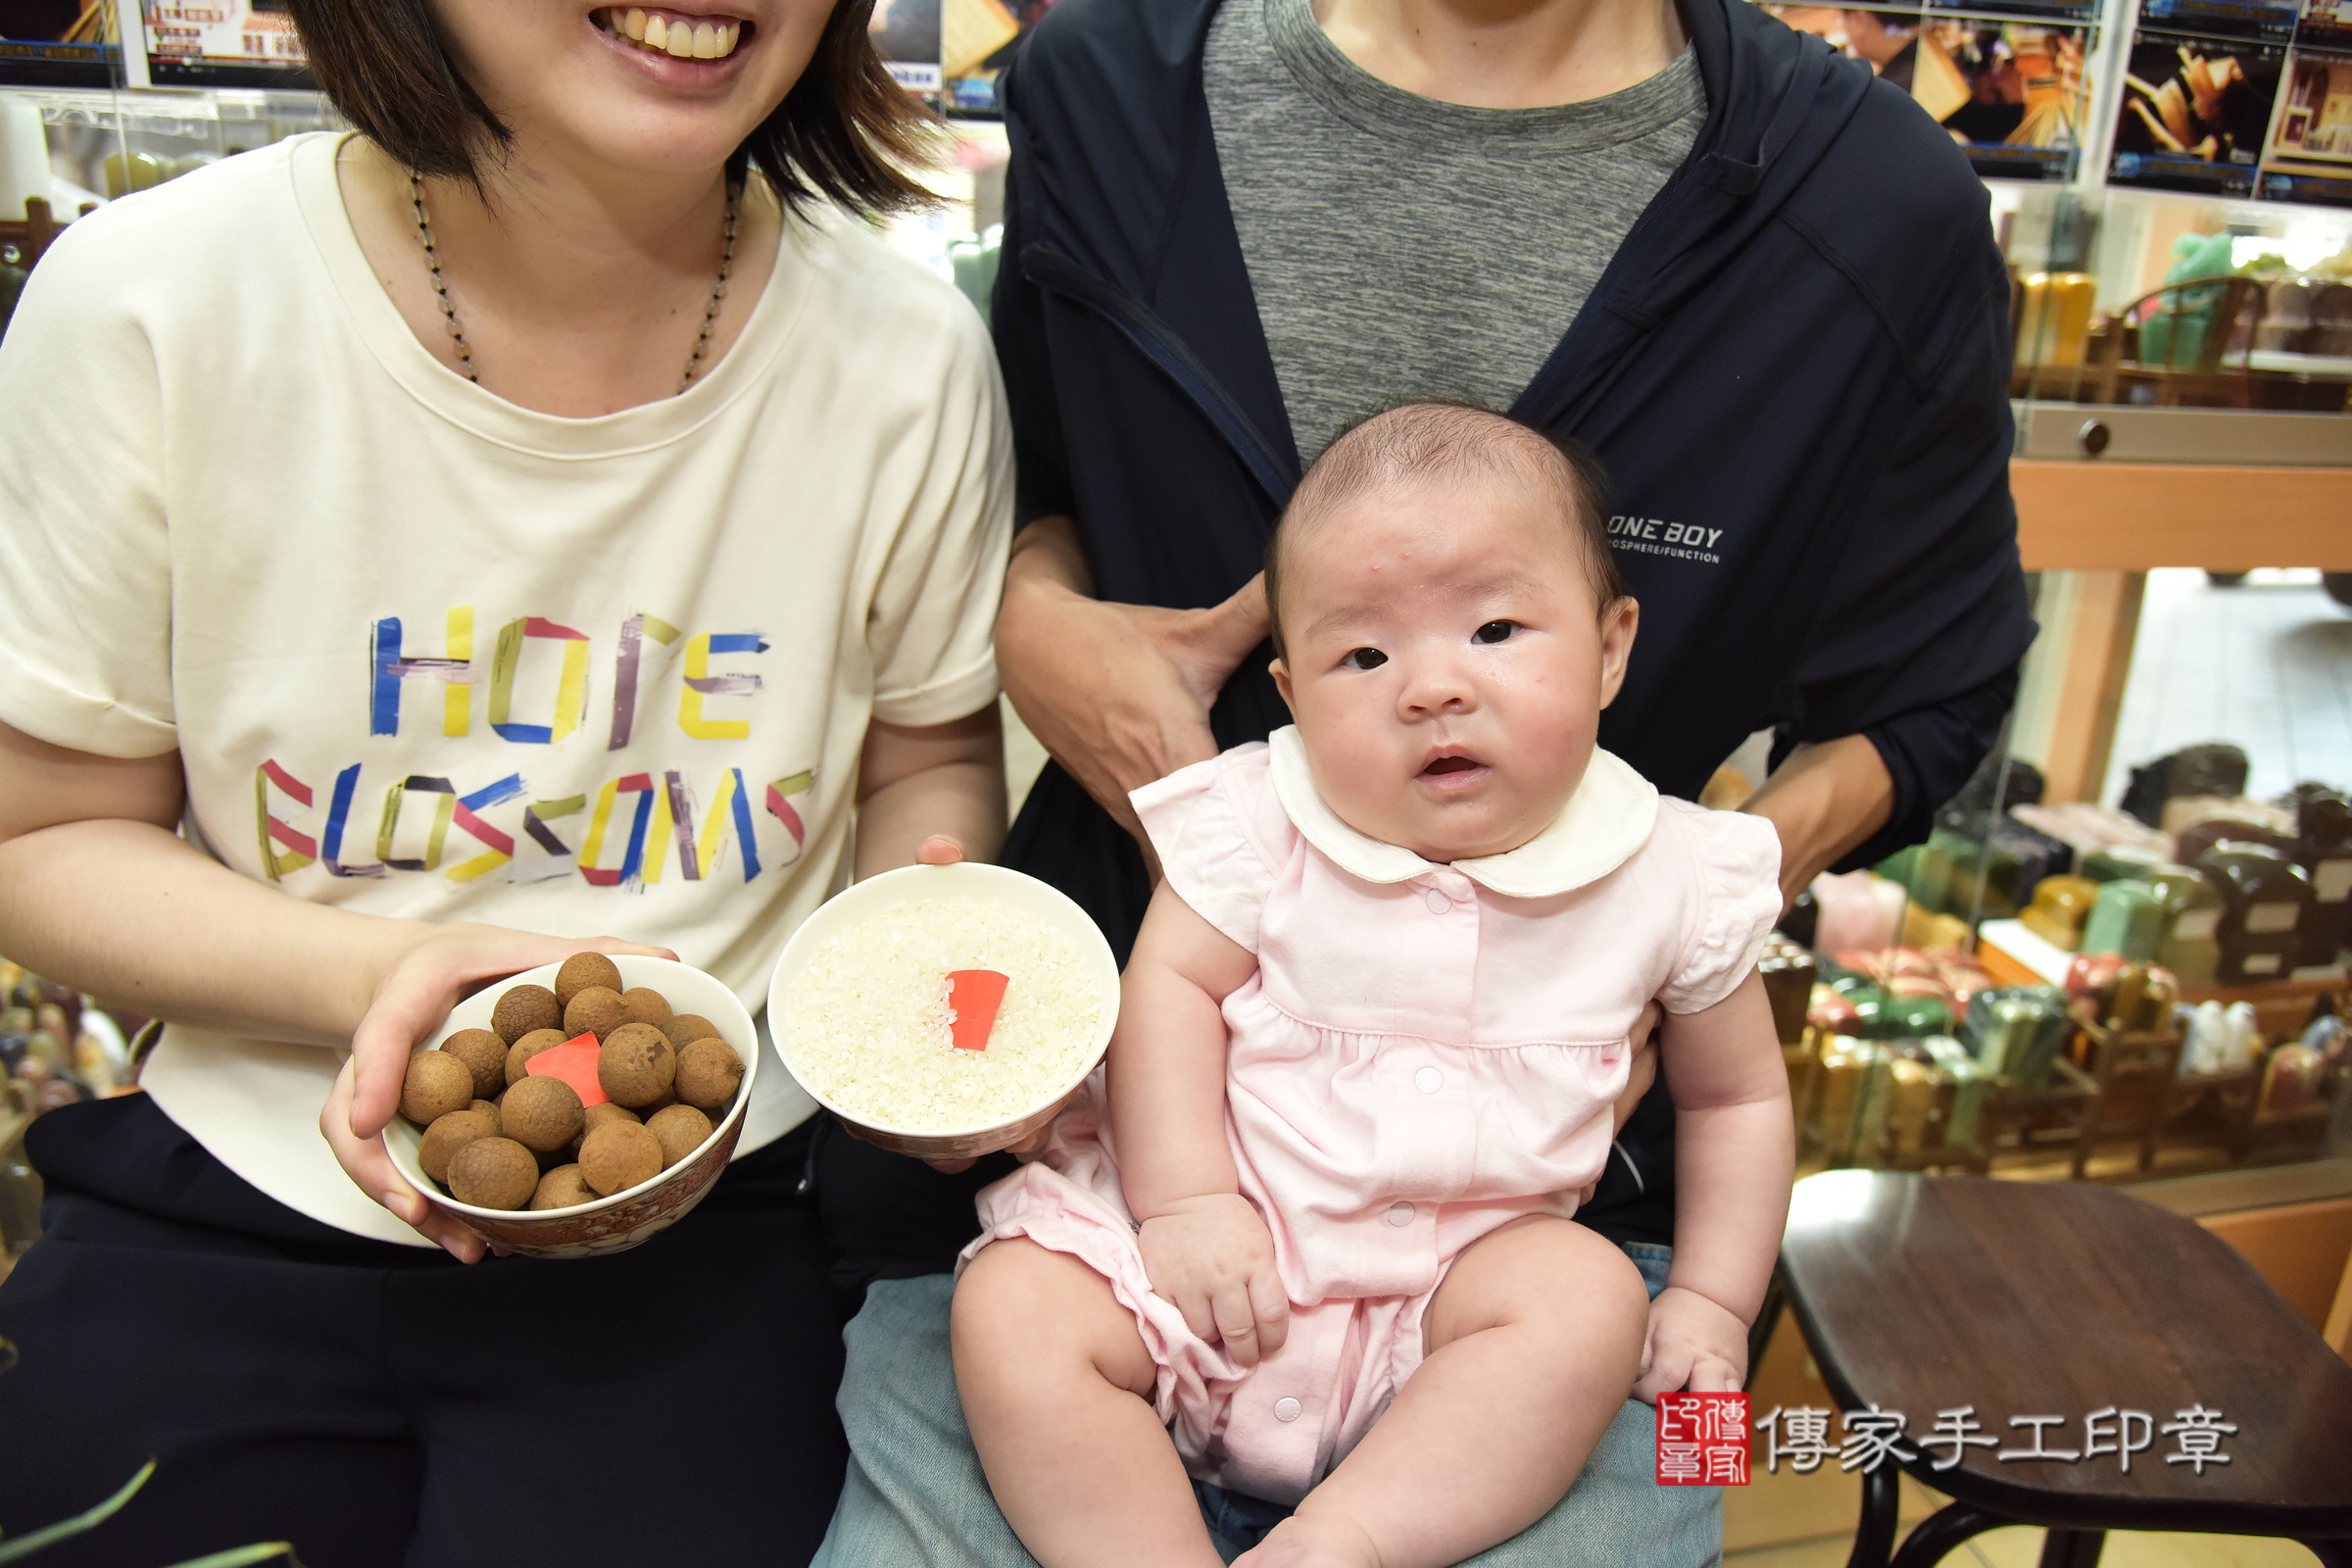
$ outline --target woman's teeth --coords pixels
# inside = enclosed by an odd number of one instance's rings
[[[647,49],[683,59],[720,59],[732,54],[740,39],[743,24],[734,21],[717,22],[642,9],[612,7],[605,13],[611,31]]]

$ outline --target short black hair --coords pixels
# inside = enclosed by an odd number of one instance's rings
[[[1285,657],[1280,609],[1281,560],[1285,540],[1304,521],[1327,513],[1374,489],[1421,478],[1515,470],[1520,478],[1554,488],[1565,500],[1598,609],[1603,612],[1630,593],[1608,539],[1609,489],[1605,471],[1590,447],[1493,410],[1465,402],[1422,400],[1389,408],[1348,425],[1311,465],[1277,522],[1265,552],[1264,580],[1271,639],[1278,657]]]
[[[763,172],[790,208],[821,197],[867,217],[927,205],[935,200],[908,171],[928,159],[930,138],[941,122],[896,84],[874,51],[866,32],[873,0],[838,0],[803,76],[737,151],[730,168],[737,178],[747,167]],[[288,0],[315,78],[341,115],[402,166],[421,175],[457,177],[478,184],[485,166],[504,157],[514,134],[458,70],[433,21],[430,0]]]

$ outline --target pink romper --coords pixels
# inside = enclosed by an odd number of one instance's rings
[[[1558,823],[1524,847],[1497,857],[1440,865],[1348,829],[1316,795],[1297,730],[1287,728],[1136,791],[1132,797],[1178,896],[1260,961],[1257,972],[1226,1000],[1228,1131],[1243,1193],[1266,1219],[1293,1312],[1285,1348],[1245,1372],[1151,1289],[1102,1116],[1102,1076],[1090,1080],[1033,1162],[980,1194],[981,1246],[1016,1234],[1088,1262],[1131,1311],[1159,1369],[1155,1404],[1194,1476],[1267,1499],[1296,1502],[1357,1443],[1423,1358],[1422,1314],[1453,1258],[1480,1237],[1521,1214],[1570,1215],[1610,1155],[1613,1104],[1628,1081],[1631,1030],[1653,997],[1672,1012],[1697,1012],[1726,998],[1747,973],[1780,908],[1777,835],[1764,819],[1666,800],[1620,760],[1598,751]]]

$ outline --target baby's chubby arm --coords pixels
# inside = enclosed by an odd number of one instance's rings
[[[1637,1396],[1654,1403],[1658,1393],[1679,1391],[1738,1391],[1746,1375],[1746,1332],[1762,1305],[1786,1223],[1793,1167],[1793,1122],[1786,1077],[1761,980],[1753,969],[1728,998],[1699,1013],[1666,1015],[1661,1032],[1661,1063],[1677,1108],[1676,1219],[1674,1254],[1667,1287],[1653,1302]]]
[[[1139,1241],[1152,1289],[1182,1311],[1190,1328],[1204,1341],[1221,1342],[1235,1361],[1250,1366],[1281,1347],[1287,1335],[1288,1299],[1275,1266],[1271,1236],[1256,1209],[1241,1197],[1225,1127],[1227,1033],[1220,1003],[1255,971],[1257,959],[1197,913],[1163,882],[1154,892],[1123,979],[1120,1018],[1108,1054],[1109,1116],[1126,1200],[1141,1226]]]

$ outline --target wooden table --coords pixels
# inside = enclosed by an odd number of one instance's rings
[[[2015,1523],[2047,1527],[2042,1568],[2092,1568],[2108,1529],[2278,1536],[2300,1540],[2329,1568],[2352,1568],[2352,1370],[2230,1247],[2190,1221],[2106,1188],[1845,1169],[1797,1184],[1779,1277],[1831,1392],[1847,1412],[1904,1411],[1911,1445],[1933,1436],[1939,1414],[1967,1406],[1993,1446],[1967,1446],[1957,1466],[1938,1469],[1954,1446],[1895,1448],[1899,1468],[1955,1500],[1917,1526],[1890,1559],[1896,1568],[1928,1568],[1974,1534]],[[1897,1521],[1897,1466],[1884,1462],[1866,1473],[1863,1511],[1848,1568],[1887,1568]],[[2218,1440],[2228,1463],[2165,1462],[2199,1440],[2162,1431],[2200,1407],[2237,1430]],[[2100,1454],[2076,1461],[1998,1459],[2001,1450],[2084,1450],[2085,1418],[2103,1414]],[[2126,1473],[2110,1447],[2127,1422],[2117,1411],[2149,1413],[2145,1442]],[[2062,1416],[2039,1437],[2012,1417]]]

